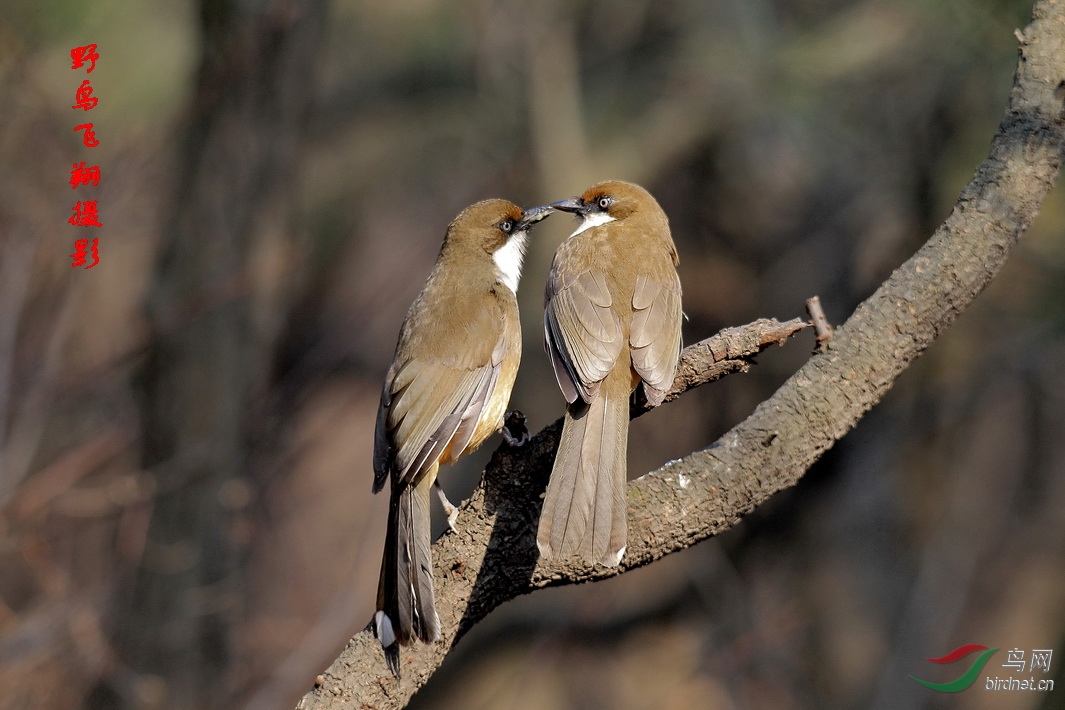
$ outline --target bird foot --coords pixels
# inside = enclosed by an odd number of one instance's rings
[[[447,516],[448,526],[452,532],[457,532],[456,524],[459,512],[459,508],[451,503],[447,497],[439,481],[434,481],[433,487],[436,492]]]
[[[530,434],[526,426],[526,418],[524,414],[517,410],[512,410],[505,415],[502,431],[504,439],[509,446],[516,447],[520,447],[527,443],[530,439]]]

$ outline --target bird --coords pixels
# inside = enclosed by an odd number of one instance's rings
[[[647,189],[629,182],[610,180],[593,185],[578,196],[546,206],[576,215],[580,221],[575,231],[556,249],[545,288],[544,343],[558,384],[567,402],[561,437],[544,498],[537,533],[537,546],[543,559],[561,559],[580,555],[588,564],[619,565],[627,545],[626,462],[630,397],[642,383],[643,395],[650,406],[660,405],[673,382],[682,344],[682,290],[677,268],[679,260],[665,212]]]
[[[430,547],[430,489],[436,488],[446,509],[448,505],[437,480],[439,467],[473,451],[502,426],[521,357],[521,336],[516,295],[529,229],[552,212],[544,206],[524,211],[510,200],[490,199],[468,206],[450,223],[432,271],[402,324],[393,360],[385,378],[375,427],[373,492],[377,493],[391,480],[388,524],[373,625],[391,672],[399,678],[399,647],[420,640],[429,644],[439,638],[440,624],[435,605]]]

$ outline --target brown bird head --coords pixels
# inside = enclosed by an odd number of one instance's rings
[[[652,195],[639,185],[617,180],[609,180],[594,185],[586,190],[579,196],[547,205],[552,209],[573,213],[583,221],[573,235],[594,227],[614,221],[642,219],[666,221],[665,214]]]
[[[547,206],[531,208],[523,211],[519,206],[509,201],[500,199],[491,199],[475,203],[461,212],[449,226],[444,243],[444,250],[455,249],[465,252],[486,253],[491,257],[503,283],[516,293],[521,271],[528,233],[532,225],[550,215],[551,209]]]

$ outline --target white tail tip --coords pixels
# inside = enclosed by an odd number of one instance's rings
[[[378,638],[383,647],[387,648],[396,643],[396,638],[391,621],[387,614],[384,611],[380,610],[374,614],[374,620]]]

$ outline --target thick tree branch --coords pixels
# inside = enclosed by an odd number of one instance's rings
[[[1015,85],[989,154],[960,196],[952,213],[925,245],[860,306],[811,360],[751,415],[715,443],[629,483],[629,547],[619,569],[589,568],[577,563],[545,564],[538,557],[534,538],[540,503],[560,430],[559,422],[546,428],[522,449],[499,448],[486,470],[484,483],[462,508],[457,533],[444,535],[433,547],[443,639],[437,644],[403,649],[403,679],[397,682],[387,674],[378,643],[368,631],[359,632],[324,675],[324,683],[301,699],[299,709],[401,708],[442,662],[452,644],[498,604],[540,587],[601,579],[635,568],[727,529],[774,493],[795,484],[810,466],[880,400],[907,366],[965,309],[1001,267],[1055,181],[1065,154],[1065,0],[1039,0],[1022,36]],[[701,365],[682,369],[674,390],[688,389],[683,378],[705,379]],[[702,348],[713,354],[706,341],[686,350],[686,364]]]

